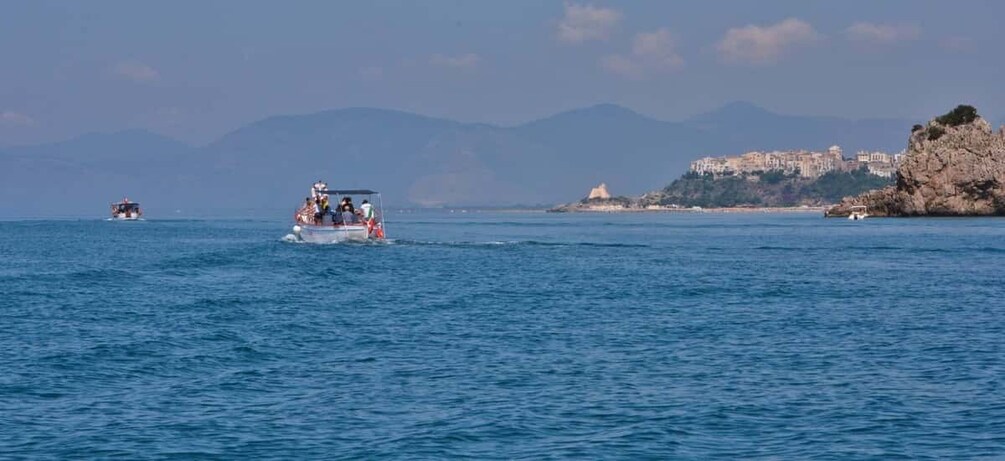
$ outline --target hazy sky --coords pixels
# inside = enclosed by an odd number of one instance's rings
[[[610,101],[662,119],[680,119],[734,100],[747,100],[777,112],[858,118],[880,116],[924,119],[967,101],[995,120],[1005,115],[1005,28],[1005,1],[695,1],[569,2],[553,1],[216,1],[0,1],[0,146],[58,140],[86,132],[144,128],[192,143],[204,143],[243,124],[276,114],[303,113],[350,106],[391,108],[467,121],[514,124],[568,109]]]

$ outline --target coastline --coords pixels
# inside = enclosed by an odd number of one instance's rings
[[[551,209],[546,211],[557,213],[822,213],[827,210],[829,206],[771,207],[728,207],[706,208],[637,208],[594,206],[577,208]]]

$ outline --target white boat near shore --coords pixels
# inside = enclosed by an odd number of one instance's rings
[[[860,220],[864,219],[869,216],[866,206],[852,206],[850,209],[850,213],[847,219],[854,220]]]
[[[338,204],[341,198],[356,196],[367,196],[366,203],[376,197],[376,204],[369,216],[365,216],[363,212],[334,210],[328,212],[316,213],[310,208],[302,207],[294,215],[293,235],[298,241],[321,244],[381,240],[385,239],[383,214],[380,193],[372,190],[320,190],[317,194],[329,196],[334,199],[334,203]]]

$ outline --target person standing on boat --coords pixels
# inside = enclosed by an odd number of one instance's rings
[[[312,185],[311,194],[312,198],[316,198],[320,196],[322,190],[327,190],[327,186],[320,178],[317,182]]]
[[[372,205],[368,201],[364,199],[360,206],[361,216],[364,221],[368,221],[374,218],[374,211]]]
[[[361,216],[363,220],[367,227],[368,235],[372,233],[375,221],[375,217],[373,207],[365,198],[360,205]]]

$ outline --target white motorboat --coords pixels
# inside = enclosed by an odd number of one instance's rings
[[[381,240],[385,239],[382,206],[380,193],[372,190],[316,190],[317,198],[328,197],[337,205],[327,210],[314,207],[310,200],[294,214],[293,235],[300,241],[311,243],[339,243],[343,242]],[[351,203],[352,196],[367,196],[359,210]],[[376,205],[370,202],[376,196]],[[344,205],[348,198],[348,206]]]
[[[142,211],[138,202],[131,202],[128,198],[124,198],[121,202],[111,203],[111,218],[114,220],[139,220],[142,216]]]
[[[860,220],[864,219],[869,216],[867,210],[867,206],[852,206],[850,209],[850,213],[847,219],[854,220]]]

